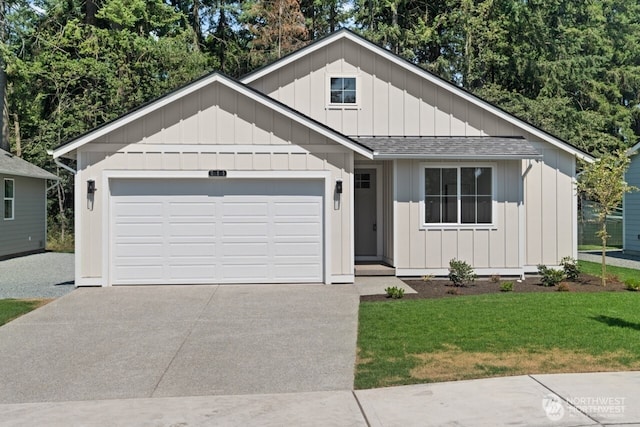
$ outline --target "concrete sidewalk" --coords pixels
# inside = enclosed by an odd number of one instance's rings
[[[47,403],[10,404],[0,405],[0,426],[40,425],[57,426],[143,426],[289,426],[440,426],[447,425],[483,427],[508,426],[640,426],[640,372],[569,374],[524,376],[397,387],[371,390],[307,392],[292,394],[278,394],[157,398]]]

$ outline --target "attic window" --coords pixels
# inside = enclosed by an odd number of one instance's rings
[[[357,93],[357,78],[352,76],[350,77],[330,77],[330,95],[329,104],[332,106],[356,106],[358,98]]]

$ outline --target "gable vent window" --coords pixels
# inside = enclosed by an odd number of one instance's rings
[[[330,104],[334,105],[353,106],[357,105],[357,84],[356,77],[330,77]]]
[[[15,183],[13,179],[4,179],[4,220],[14,220],[15,202]]]

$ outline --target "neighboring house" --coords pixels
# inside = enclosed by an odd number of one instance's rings
[[[45,251],[47,232],[47,180],[58,180],[58,177],[12,154],[0,149],[0,195],[2,199],[2,205],[0,205],[0,259],[26,254]]]
[[[466,260],[481,274],[519,275],[536,271],[537,264],[557,265],[562,256],[577,256],[577,203],[575,187],[576,158],[592,160],[586,153],[346,30],[341,30],[250,74],[238,81],[215,72],[56,148],[53,157],[76,159],[76,284],[83,285],[194,283],[353,282],[355,260],[378,260],[393,266],[398,276],[445,275],[451,258]]]
[[[622,227],[623,233],[623,252],[632,255],[640,255],[640,192],[635,191],[624,194],[623,203],[623,223]],[[631,156],[631,161],[629,166],[625,175],[625,181],[630,185],[640,188],[640,156],[637,154],[640,149],[640,142],[626,152]]]

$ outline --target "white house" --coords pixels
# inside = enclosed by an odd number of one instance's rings
[[[316,282],[353,283],[356,260],[378,260],[395,268],[396,276],[444,275],[452,257],[468,261],[479,274],[519,275],[535,271],[537,264],[557,265],[562,256],[577,256],[576,158],[591,160],[588,154],[374,44],[349,31],[341,30],[250,74],[238,81],[215,72],[56,148],[53,153],[55,160],[76,159],[76,285]]]

